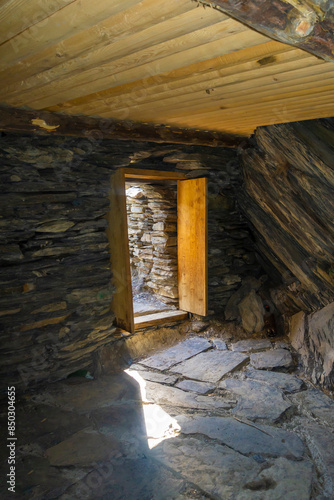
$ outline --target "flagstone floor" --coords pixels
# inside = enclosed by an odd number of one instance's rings
[[[233,341],[196,335],[133,365],[124,373],[93,380],[72,378],[26,394],[17,404],[16,485],[16,499],[172,500],[209,499],[236,500],[325,500],[334,498],[334,401],[322,392],[298,377],[296,359],[287,343],[265,339]],[[1,448],[2,478],[7,474],[7,449]],[[2,481],[0,498],[13,498]]]

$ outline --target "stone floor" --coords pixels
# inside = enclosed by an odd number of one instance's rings
[[[322,500],[334,498],[334,402],[326,395],[296,376],[296,361],[287,344],[263,339],[232,342],[227,339],[195,336],[133,365],[124,373],[93,380],[74,377],[28,394],[17,403],[17,443],[16,498],[25,499],[185,500],[196,499],[251,500],[296,500],[313,499]],[[6,449],[1,447],[2,477],[7,474]],[[0,498],[13,498],[2,481]]]

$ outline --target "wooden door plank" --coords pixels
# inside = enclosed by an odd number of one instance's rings
[[[110,244],[111,260],[111,267],[113,279],[113,283],[116,289],[112,302],[111,307],[115,315],[117,326],[131,333],[134,332],[133,300],[132,294],[130,260],[128,238],[127,217],[126,204],[125,181],[124,174],[120,168],[111,176],[111,190],[110,197],[111,207],[108,216],[108,235]]]
[[[207,214],[207,178],[200,178],[182,181],[178,181],[177,205],[178,213],[178,270],[179,304],[180,309],[197,314],[202,316],[206,316],[208,312],[208,276],[207,265],[208,243]]]

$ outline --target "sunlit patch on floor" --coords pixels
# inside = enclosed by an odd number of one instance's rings
[[[146,381],[141,377],[140,372],[133,370],[125,370],[125,372],[137,381],[140,387],[146,431],[149,449],[152,449],[164,440],[176,437],[180,434],[181,428],[176,419],[172,417],[158,405],[148,401],[146,394]]]

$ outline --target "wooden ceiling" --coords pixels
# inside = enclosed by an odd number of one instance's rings
[[[302,50],[273,40],[212,8],[206,8],[191,0],[47,0],[0,0],[0,70],[2,85],[2,103],[11,106],[65,113],[69,115],[83,115],[214,131],[249,136],[257,126],[332,116],[334,115],[334,64]]]

